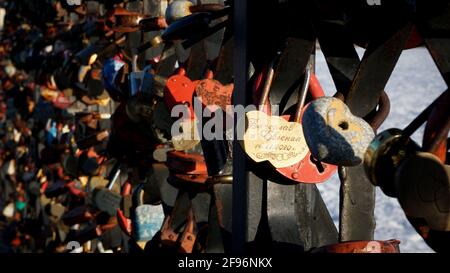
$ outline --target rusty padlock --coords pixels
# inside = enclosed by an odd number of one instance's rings
[[[178,233],[176,233],[172,227],[172,215],[167,215],[164,220],[162,226],[160,230],[160,241],[162,246],[165,247],[171,248],[175,246],[177,242],[178,238]]]
[[[167,153],[167,160],[166,164],[169,170],[171,175],[185,181],[197,183],[204,183],[208,178],[207,165],[206,167],[205,158],[201,154],[195,153],[188,153],[177,151],[171,151]]]
[[[191,207],[188,212],[185,226],[183,232],[180,237],[179,240],[179,245],[180,243],[178,250],[180,253],[192,253],[194,250],[195,245],[198,233],[196,220],[193,211],[192,207]]]

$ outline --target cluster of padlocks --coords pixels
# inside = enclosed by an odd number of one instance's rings
[[[423,1],[399,1],[378,7],[356,0],[350,5],[329,1],[267,1],[263,7],[255,1],[248,1],[248,18],[239,13],[237,1],[219,0],[61,1],[43,0],[1,1],[4,14],[0,46],[1,115],[0,180],[0,252],[109,252],[230,253],[243,241],[246,253],[264,253],[268,251],[392,253],[399,252],[398,240],[374,240],[375,186],[379,186],[385,194],[398,200],[410,222],[435,251],[447,251],[450,226],[450,173],[447,143],[450,126],[450,95],[448,89],[403,129],[377,130],[389,114],[390,104],[385,86],[403,49],[426,45],[448,84],[449,77],[450,27],[440,22],[450,21],[450,6],[446,3],[430,7]],[[341,180],[339,230],[334,224],[315,184],[326,182],[337,172]],[[338,92],[333,96],[326,96],[315,73],[315,53],[320,45]],[[421,147],[410,138],[424,123],[426,127]],[[236,50],[244,50],[247,64],[242,70],[237,68]],[[356,52],[354,44],[367,48],[361,60]],[[374,27],[373,18],[385,18]]]

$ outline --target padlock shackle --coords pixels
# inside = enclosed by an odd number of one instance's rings
[[[107,185],[106,184],[106,189],[111,190],[116,182],[121,172],[120,166],[121,164],[118,160],[114,165],[108,177],[108,181],[109,181]]]
[[[144,191],[145,183],[141,183],[133,190],[132,197],[132,206],[134,209],[138,207],[139,206],[144,205]]]
[[[282,52],[278,50],[275,57],[267,69],[264,85],[262,91],[262,92],[258,106],[258,109],[262,110],[268,100],[270,91],[275,73],[275,70],[278,65],[279,61],[281,58]]]
[[[382,90],[382,92],[379,99],[378,106],[378,110],[376,110],[376,112],[374,108],[375,114],[372,117],[367,120],[368,122],[374,130],[376,132],[389,115],[390,111],[390,101],[388,96],[386,92]]]
[[[140,72],[140,69],[139,71],[137,63],[138,59],[138,54],[133,54],[132,59],[132,72]]]
[[[294,122],[299,123],[301,119],[302,111],[304,107],[305,101],[307,96],[310,83],[312,65],[313,64],[309,63],[308,64],[305,71],[305,78],[302,86],[299,90],[297,105],[297,108],[295,113]]]

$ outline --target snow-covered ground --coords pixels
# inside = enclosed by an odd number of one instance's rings
[[[388,118],[378,132],[390,128],[403,128],[443,91],[447,88],[431,57],[425,48],[404,50],[385,89],[391,99],[391,111]],[[377,225],[374,239],[383,240],[395,238],[401,241],[400,247],[402,252],[433,252],[416,232],[407,220],[397,200],[386,196],[377,188],[376,206],[375,213]],[[325,183],[318,186],[336,225],[338,224],[338,203],[339,181],[337,175]],[[318,50],[316,62],[316,74],[327,95],[333,95],[336,90],[322,53]],[[413,135],[413,139],[420,145],[424,127]],[[362,57],[363,49],[358,48],[358,52]]]

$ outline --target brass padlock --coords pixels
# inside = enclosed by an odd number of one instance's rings
[[[419,152],[406,157],[396,172],[395,181],[395,186],[397,193],[397,197],[401,206],[408,218],[423,219],[431,230],[450,232],[450,166],[442,164],[438,157],[430,153],[424,152]]]
[[[364,158],[364,164],[366,172],[371,182],[382,189],[385,194],[391,197],[396,197],[396,195],[394,187],[395,173],[398,167],[403,161],[406,158],[420,150],[420,147],[409,137],[405,137],[402,130],[393,128],[379,133],[373,140],[366,151]]]

